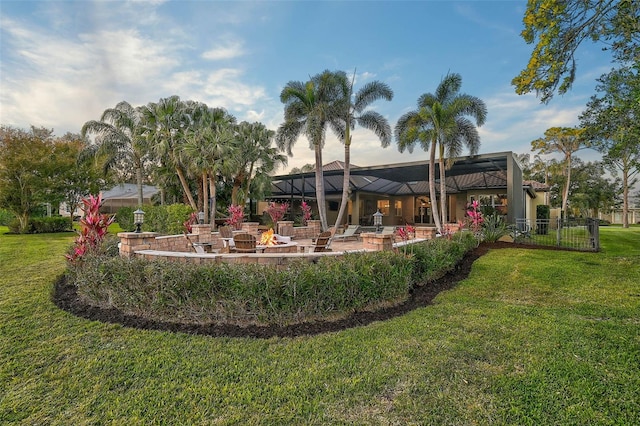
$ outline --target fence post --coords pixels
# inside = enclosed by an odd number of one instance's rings
[[[561,246],[562,237],[561,236],[562,230],[561,232],[562,224],[562,218],[560,217],[557,218],[557,246]]]

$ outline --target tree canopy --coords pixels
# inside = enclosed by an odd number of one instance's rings
[[[579,46],[586,40],[599,42],[612,51],[613,59],[621,63],[636,62],[640,59],[640,2],[633,0],[529,0],[523,20],[524,28],[521,34],[526,43],[534,45],[527,67],[512,80],[516,93],[521,94],[533,92],[545,103],[552,99],[554,93],[564,94],[571,88],[577,72],[576,55]]]

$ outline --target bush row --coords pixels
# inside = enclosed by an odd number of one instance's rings
[[[69,278],[77,287],[80,295],[89,302],[104,307],[115,307],[124,312],[154,319],[192,323],[223,323],[240,325],[261,324],[277,324],[282,325],[344,316],[356,310],[369,309],[386,304],[396,304],[406,300],[413,285],[423,285],[445,273],[456,265],[467,250],[473,246],[468,238],[456,238],[452,240],[440,239],[426,243],[415,244],[414,253],[392,252],[349,253],[341,257],[321,257],[316,264],[302,260],[291,263],[284,269],[261,265],[231,265],[227,264],[197,265],[102,256],[87,256],[82,264],[70,269]]]
[[[142,210],[145,212],[143,228],[144,231],[157,232],[161,234],[172,235],[184,233],[184,228],[183,224],[189,217],[192,211],[188,205],[182,204],[173,204],[165,206],[143,206]],[[116,214],[116,221],[124,231],[135,231],[133,212],[138,208],[126,207],[121,207]]]
[[[31,234],[65,232],[68,232],[73,230],[71,219],[67,217],[54,216],[56,217],[52,217],[30,218],[27,226],[23,233]],[[17,219],[8,224],[10,233],[20,233],[20,225]]]

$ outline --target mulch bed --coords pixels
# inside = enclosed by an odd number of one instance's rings
[[[125,314],[116,309],[104,309],[84,303],[77,295],[75,286],[67,284],[63,277],[55,283],[52,299],[58,307],[79,317],[109,323],[117,323],[127,327],[142,329],[168,331],[213,336],[265,338],[278,337],[293,337],[339,331],[344,329],[366,325],[376,321],[383,321],[409,312],[417,308],[429,305],[440,292],[450,289],[469,275],[473,262],[492,248],[514,248],[514,243],[483,243],[477,248],[468,253],[454,270],[437,280],[424,286],[414,288],[407,301],[399,305],[374,311],[355,312],[346,318],[334,321],[324,321],[296,324],[288,326],[250,326],[244,327],[226,324],[209,324],[199,325],[156,321],[137,316]],[[519,244],[518,248],[544,249],[548,250],[554,248],[535,246],[526,246]]]

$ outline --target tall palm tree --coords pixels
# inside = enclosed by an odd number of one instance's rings
[[[280,125],[276,134],[276,142],[279,149],[287,151],[288,155],[292,157],[292,148],[300,135],[305,135],[315,153],[315,165],[316,197],[322,230],[327,229],[327,224],[323,173],[322,154],[325,138],[326,128],[330,127],[339,138],[344,138],[344,121],[341,121],[339,101],[341,97],[341,85],[334,73],[327,70],[312,77],[308,82],[290,81],[283,89],[280,96],[281,101],[285,104],[285,121]]]
[[[144,135],[151,149],[156,156],[165,160],[173,167],[179,179],[188,202],[194,211],[198,210],[185,175],[185,168],[179,156],[180,147],[184,142],[184,132],[191,122],[183,103],[178,96],[172,96],[168,98],[162,98],[156,103],[150,103],[140,108],[143,117],[144,129]]]
[[[232,179],[233,184],[232,193],[232,204],[244,205],[246,199],[250,192],[251,184],[255,176],[266,175],[274,171],[278,165],[287,165],[287,156],[278,153],[277,147],[272,147],[275,132],[266,128],[264,124],[257,122],[253,123],[243,122],[238,126],[234,147],[234,159],[232,167],[233,173]]]
[[[448,74],[441,82],[437,88],[435,94],[427,93],[422,95],[418,100],[418,109],[404,114],[398,121],[395,128],[396,137],[399,151],[403,152],[406,148],[411,153],[416,144],[420,144],[423,150],[430,152],[429,163],[429,182],[430,198],[434,222],[438,230],[442,232],[442,224],[440,219],[447,220],[444,154],[449,152],[451,160],[459,155],[460,147],[464,144],[470,147],[473,153],[477,152],[479,144],[479,137],[473,125],[466,116],[470,115],[476,119],[477,125],[482,125],[486,117],[486,107],[482,101],[477,98],[462,94],[458,94],[461,84],[461,78],[459,74]],[[440,147],[440,176],[441,208],[438,209],[436,199],[435,176],[436,151]]]
[[[232,127],[235,122],[235,118],[222,108],[210,108],[200,103],[194,103],[191,107],[191,123],[186,133],[186,142],[181,148],[181,159],[192,166],[200,177],[203,199],[203,211],[209,223],[214,223],[216,208],[216,192],[217,178],[226,163],[225,159],[232,148],[234,133]],[[211,200],[211,209],[209,212],[209,196]]]
[[[377,112],[370,110],[366,110],[369,105],[380,99],[391,101],[393,97],[393,91],[387,84],[377,81],[373,81],[366,84],[358,91],[352,99],[355,76],[355,71],[350,83],[344,72],[336,72],[336,76],[342,84],[343,118],[345,122],[344,147],[345,152],[342,196],[340,208],[335,223],[336,227],[340,225],[347,206],[350,183],[350,148],[352,140],[351,130],[355,128],[356,124],[373,131],[380,140],[383,148],[389,146],[392,136],[392,131],[387,119]]]
[[[467,147],[471,156],[476,155],[480,146],[480,138],[477,128],[485,123],[487,112],[487,108],[484,102],[477,97],[458,93],[461,87],[462,79],[458,73],[446,75],[436,90],[436,98],[428,101],[435,105],[438,101],[443,109],[445,117],[451,121],[451,132],[439,141],[440,200],[441,204],[441,216],[443,221],[448,220],[445,171],[452,167],[457,157],[461,155],[463,146]],[[468,117],[475,118],[475,124],[471,121]],[[445,154],[447,159],[445,165]]]
[[[125,164],[131,165],[135,171],[137,190],[137,198],[138,206],[143,205],[143,169],[147,154],[146,146],[140,134],[141,128],[141,117],[138,111],[125,101],[121,101],[114,107],[104,111],[99,121],[93,120],[88,121],[82,126],[81,133],[84,139],[89,133],[96,136],[95,143],[89,145],[84,152],[84,156],[90,155],[105,158],[103,166],[105,172]]]

